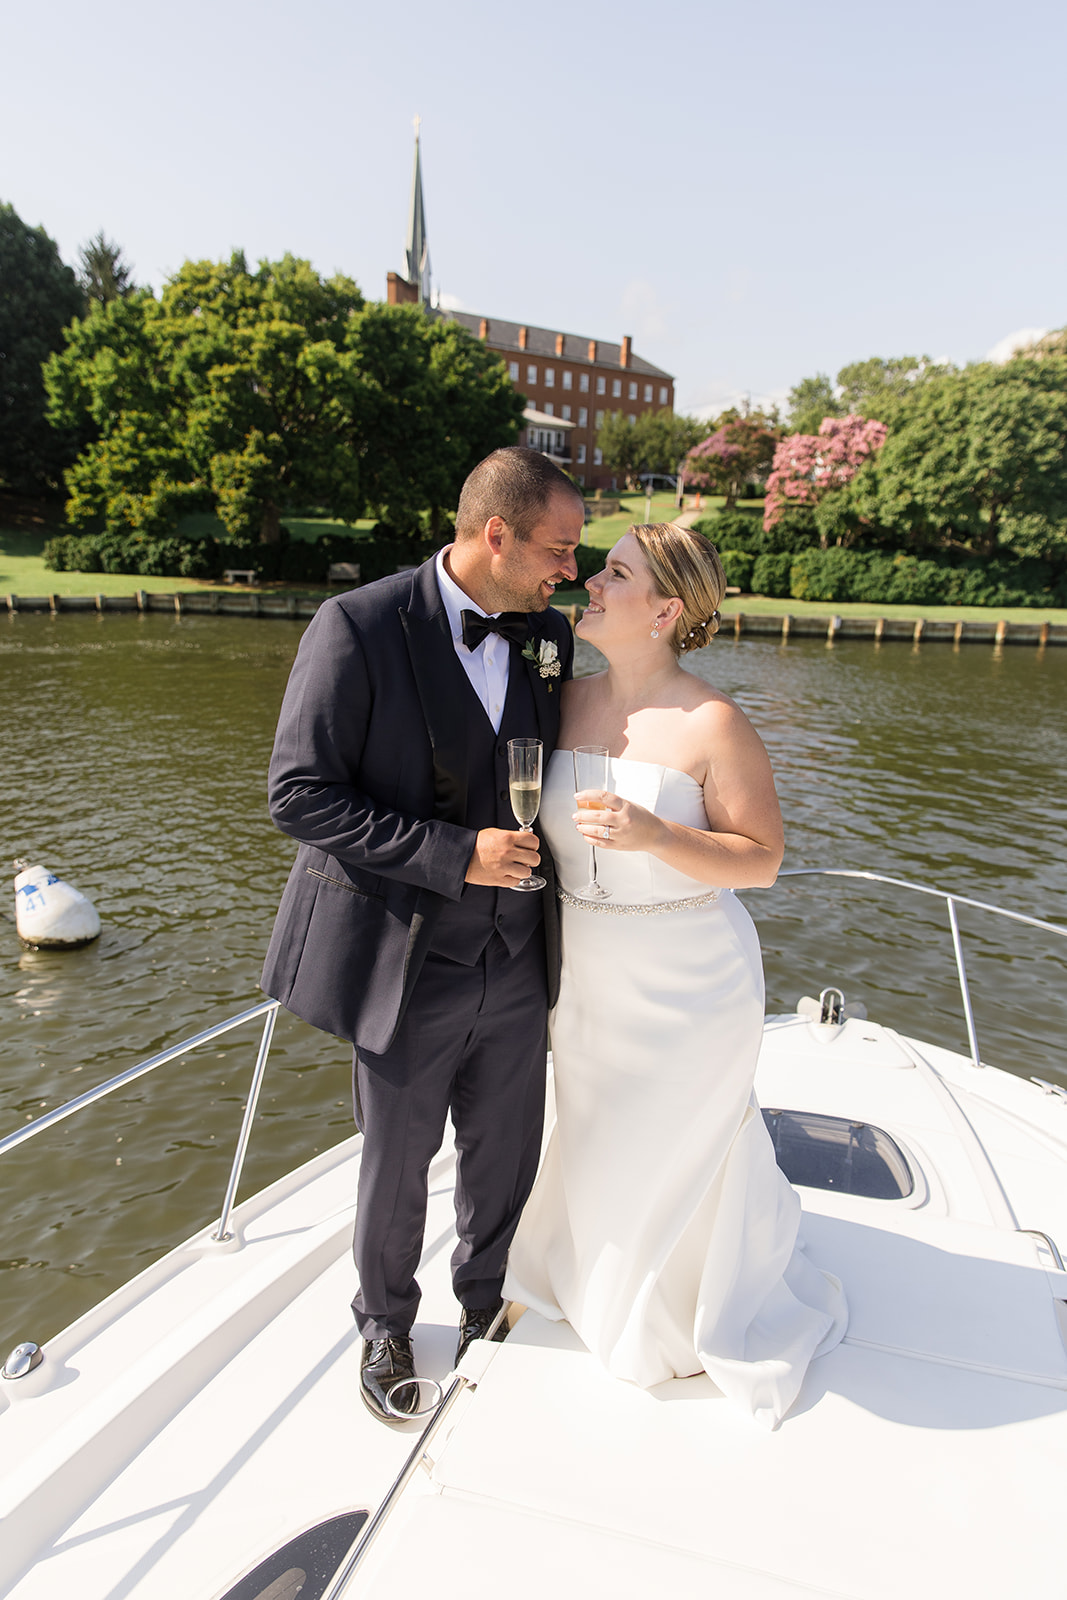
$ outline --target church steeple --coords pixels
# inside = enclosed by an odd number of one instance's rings
[[[420,131],[421,117],[415,116],[415,148],[413,176],[406,245],[407,282],[417,288],[418,303],[429,305],[431,294],[431,274],[422,187],[420,143]]]

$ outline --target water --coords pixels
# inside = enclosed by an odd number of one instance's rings
[[[0,783],[0,856],[41,860],[96,899],[105,927],[99,942],[81,952],[23,952],[17,943],[10,898],[0,899],[0,1131],[6,1132],[141,1058],[255,1002],[263,952],[294,848],[268,821],[263,782],[279,703],[303,624],[278,620],[113,615],[14,618],[0,630],[0,709],[6,749]],[[775,764],[788,830],[787,864],[875,868],[1067,923],[1067,651],[852,644],[721,640],[691,663],[740,700],[763,734]],[[256,1024],[139,1082],[2,1159],[0,1172],[5,1235],[0,1264],[0,1354],[26,1336],[44,1340],[168,1247],[217,1215],[254,1058]],[[764,938],[770,1008],[786,1007],[836,978],[880,1020],[956,1048],[967,1048],[942,906],[883,889],[832,891],[803,880],[746,895]],[[1064,1082],[1064,943],[973,913],[961,914],[985,1059]],[[282,1014],[241,1191],[246,1194],[350,1133],[350,1049]],[[593,670],[596,652],[579,647],[579,670]]]

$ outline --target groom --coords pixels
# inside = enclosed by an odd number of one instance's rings
[[[561,678],[569,677],[574,642],[564,619],[548,609],[557,583],[577,581],[575,557],[585,513],[579,491],[544,455],[519,447],[497,450],[474,469],[461,490],[454,543],[422,566],[326,601],[303,636],[281,710],[269,778],[271,818],[301,844],[278,914],[261,981],[265,991],[307,1022],[355,1043],[354,1114],[364,1136],[354,1240],[359,1289],[352,1306],[363,1341],[360,1394],[374,1416],[395,1423],[385,1399],[397,1384],[394,1408],[410,1413],[419,1401],[410,1335],[421,1293],[415,1280],[425,1225],[428,1173],[451,1112],[457,1153],[456,1202],[458,1244],[452,1258],[453,1287],[462,1309],[456,1362],[473,1339],[485,1336],[498,1310],[508,1246],[535,1175],[541,1139],[547,1010],[559,987],[558,924],[551,862],[542,861],[549,886],[539,894],[510,892],[539,862],[537,835],[518,833],[509,805],[507,740],[538,735],[546,763],[558,733]],[[550,675],[552,650],[556,646],[560,676]]]

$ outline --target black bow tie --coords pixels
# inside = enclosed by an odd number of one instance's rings
[[[471,610],[462,610],[461,615],[463,644],[472,651],[492,632],[512,642],[520,644],[526,640],[528,633],[528,620],[526,614],[517,612],[504,612],[494,617],[484,617]]]

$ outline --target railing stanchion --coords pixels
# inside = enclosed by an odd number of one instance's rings
[[[962,947],[955,902],[953,896],[946,896],[955,956],[973,1066],[978,1068],[982,1067]]]
[[[278,1007],[274,1006],[266,1015],[252,1080],[219,1222],[211,1237],[217,1242],[223,1242],[232,1236],[226,1231],[239,1184],[259,1097],[278,1013]]]

